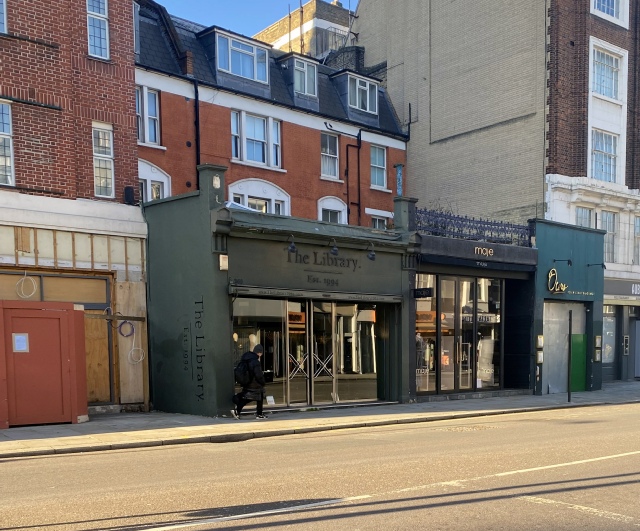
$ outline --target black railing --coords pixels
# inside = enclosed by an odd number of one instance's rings
[[[531,241],[529,227],[525,225],[520,225],[497,221],[479,219],[424,209],[416,209],[416,223],[418,232],[430,235],[486,242],[530,247]]]

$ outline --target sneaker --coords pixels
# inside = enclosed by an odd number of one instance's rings
[[[256,420],[263,420],[268,418],[267,416],[262,414],[263,415],[256,415]]]
[[[230,409],[231,414],[236,420],[240,420],[240,417],[237,411],[237,409],[235,406],[231,411]]]

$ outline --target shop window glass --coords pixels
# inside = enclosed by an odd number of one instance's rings
[[[262,366],[267,382],[265,389],[267,397],[272,397],[275,405],[285,405],[287,376],[285,364],[286,360],[285,327],[285,302],[280,300],[239,298],[233,301],[233,332],[232,336],[233,354],[232,362],[234,366],[245,352],[252,350],[255,345],[259,343],[264,347],[264,353],[261,359]],[[246,409],[253,407],[252,402]],[[270,402],[268,398],[265,406]]]
[[[501,365],[500,347],[501,313],[501,281],[494,279],[482,279],[477,280],[478,289],[476,327],[477,333],[476,358],[476,369],[477,379],[476,383],[478,388],[499,388]]]
[[[615,363],[616,328],[615,306],[604,306],[603,311],[603,327],[602,350],[602,360],[603,366],[607,364],[612,365]]]
[[[416,300],[416,389],[417,393],[436,391],[436,364],[435,360],[437,332],[436,295],[436,277],[432,275],[426,275],[418,274],[416,281],[416,287],[421,290]]]

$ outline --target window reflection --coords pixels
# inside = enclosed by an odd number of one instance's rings
[[[416,299],[416,393],[433,392],[438,390],[445,391],[499,388],[501,372],[501,304],[503,281],[498,279],[447,277],[419,274],[416,279],[416,288],[420,290]]]
[[[418,392],[435,391],[436,380],[435,369],[436,335],[436,296],[435,275],[418,275],[416,287],[422,289],[428,289],[427,296],[417,300],[416,326],[416,384]]]
[[[391,305],[366,303],[361,304],[305,300],[276,300],[252,298],[236,298],[233,303],[233,365],[237,363],[243,354],[259,343],[265,348],[261,361],[267,381],[266,395],[273,398],[273,405],[306,404],[320,404],[381,399],[385,398],[385,390],[378,378],[378,364],[385,359],[388,348],[388,333],[383,333],[393,314]]]

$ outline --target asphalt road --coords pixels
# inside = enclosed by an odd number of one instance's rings
[[[282,529],[365,530],[374,529],[485,530],[640,530],[640,404],[551,411],[261,439],[229,444],[202,444],[0,461],[0,528],[14,530],[124,530]]]

